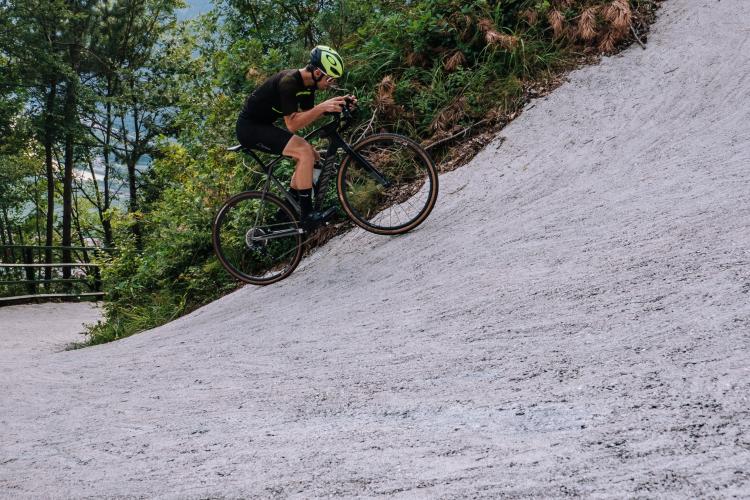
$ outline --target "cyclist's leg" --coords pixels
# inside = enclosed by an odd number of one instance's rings
[[[295,136],[287,130],[282,129],[268,123],[260,123],[251,121],[240,117],[237,122],[236,131],[237,137],[239,141],[244,147],[258,150],[273,154],[282,155],[291,139]],[[277,220],[285,220],[286,214],[280,208],[275,218]],[[299,202],[298,191],[292,188],[290,191],[291,195]]]
[[[236,131],[239,142],[245,147],[260,150],[265,152],[283,155],[294,159],[296,163],[295,169],[290,186],[297,190],[308,189],[312,188],[313,164],[319,156],[312,146],[303,138],[295,135],[288,131],[267,123],[256,123],[240,117],[237,122]]]
[[[292,136],[282,154],[294,158],[297,162],[291,184],[292,193],[295,193],[300,205],[302,226],[310,232],[331,218],[335,211],[321,213],[313,211],[312,191],[313,185],[313,170],[314,164],[319,155],[306,140],[298,136]]]
[[[253,122],[239,117],[237,122],[236,131],[237,137],[242,146],[274,154],[281,155],[286,147],[288,143],[293,136],[291,132],[277,127],[271,124]]]
[[[325,221],[320,215],[312,212],[313,167],[317,154],[313,147],[303,138],[295,135],[288,131],[269,124],[254,123],[240,118],[237,125],[237,132],[238,138],[243,146],[257,149],[271,153],[280,154],[294,159],[296,163],[294,174],[290,185],[292,194],[299,202],[303,224],[310,230]]]
[[[290,183],[291,189],[299,201],[301,213],[301,218],[304,223],[309,217],[312,210],[312,186],[314,155],[313,149],[307,141],[298,136],[293,136],[287,144],[283,152],[285,156],[292,157],[296,162],[295,170]]]
[[[296,162],[295,170],[291,182],[290,186],[298,191],[311,189],[313,184],[313,167],[315,159],[315,150],[306,140],[299,136],[293,135],[286,145],[282,153],[285,156],[292,157]]]

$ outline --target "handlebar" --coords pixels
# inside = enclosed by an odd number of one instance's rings
[[[328,137],[333,133],[337,133],[349,127],[354,120],[353,110],[357,109],[353,107],[353,99],[345,98],[345,104],[342,108],[341,112],[324,112],[324,115],[333,116],[332,120],[321,127],[311,132],[305,136],[305,139],[309,140],[314,137]]]
[[[353,100],[347,97],[345,100],[345,104],[342,108],[342,112],[324,112],[324,115],[330,116],[334,117],[336,121],[340,120],[343,115],[344,122],[348,122],[344,125],[346,125],[354,119],[352,112]]]
[[[353,117],[351,112],[352,104],[353,106],[353,101],[351,98],[347,97],[345,99],[345,105],[342,109],[342,112],[346,120],[351,120]]]

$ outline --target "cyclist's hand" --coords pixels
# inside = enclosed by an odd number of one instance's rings
[[[357,99],[354,95],[348,95],[344,97],[347,106],[351,109],[355,108],[357,104],[358,100]]]
[[[327,100],[323,102],[318,105],[324,112],[329,113],[340,113],[344,107],[346,98],[342,96],[338,96]]]

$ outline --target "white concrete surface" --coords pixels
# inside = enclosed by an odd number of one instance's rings
[[[441,177],[442,197],[427,223],[409,235],[391,239],[353,230],[320,250],[285,281],[267,288],[248,287],[168,325],[116,343],[78,351],[49,353],[35,362],[4,370],[0,386],[0,497],[191,498],[346,497],[445,498],[468,497],[750,497],[750,53],[750,4],[745,0],[671,0],[666,2],[645,51],[637,46],[572,74],[568,83],[526,111],[468,166]]]
[[[78,303],[53,303],[6,306],[0,307],[0,363],[11,370],[17,361],[26,360],[44,359],[48,354],[58,352],[70,348],[72,344],[85,342],[85,324],[94,324],[101,319],[100,303],[92,302],[82,302]]]

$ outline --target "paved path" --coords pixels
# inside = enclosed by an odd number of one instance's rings
[[[85,340],[83,325],[96,323],[101,317],[101,311],[97,303],[84,302],[80,303],[53,303],[20,305],[0,307],[0,361],[4,366],[10,366],[18,359],[32,359],[45,358],[47,354],[63,351],[75,343],[79,343]]]
[[[750,41],[750,4],[745,0],[669,0],[665,5],[644,52],[638,46],[571,75],[570,82],[529,108],[468,166],[441,177],[441,200],[426,224],[405,237],[385,238],[354,230],[319,250],[286,281],[267,288],[247,287],[169,325],[113,344],[47,355],[4,372],[0,385],[0,497],[82,497],[215,498],[351,496],[436,497],[721,497],[750,495]]]

